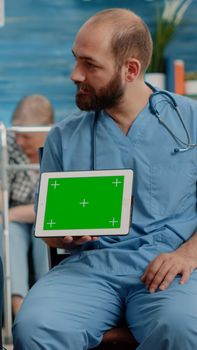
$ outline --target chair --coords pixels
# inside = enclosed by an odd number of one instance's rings
[[[137,342],[126,326],[127,325],[122,325],[124,326],[117,327],[110,330],[105,333],[103,339],[101,343],[98,347],[95,348],[95,350],[134,350],[137,348],[138,344]],[[69,256],[69,253],[61,249],[51,248],[49,248],[49,258],[50,268],[51,268],[56,265],[62,260]]]

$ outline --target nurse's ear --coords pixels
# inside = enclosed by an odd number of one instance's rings
[[[131,82],[137,79],[141,72],[141,64],[139,60],[134,58],[129,58],[125,60],[124,69],[125,79],[127,82]]]

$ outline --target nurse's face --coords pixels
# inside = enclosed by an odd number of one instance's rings
[[[76,102],[77,106],[82,110],[94,110],[98,111],[104,109],[109,109],[115,107],[119,102],[124,93],[124,90],[122,86],[121,77],[119,71],[112,76],[111,80],[100,88],[96,89],[90,84],[86,83],[82,83],[76,82],[77,87]]]
[[[73,49],[73,54],[76,60],[76,64],[70,77],[77,86],[76,101],[77,106],[82,110],[95,110],[108,109],[114,107],[120,103],[125,91],[121,72],[121,68],[117,70],[115,67],[115,60],[110,49],[110,41],[111,35],[110,31],[103,30],[102,27],[96,30],[91,26],[87,25],[81,29],[76,39]]]

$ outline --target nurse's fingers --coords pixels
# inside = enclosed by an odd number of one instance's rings
[[[185,284],[189,279],[189,278],[193,271],[193,268],[185,268],[182,274],[182,276],[179,283],[181,284]]]
[[[165,276],[161,282],[162,283],[159,283],[158,289],[161,290],[161,291],[166,289],[167,288],[168,288],[175,278],[180,272],[178,268],[176,267],[178,266],[170,266],[169,270],[168,271]]]
[[[46,237],[48,238],[42,238],[50,247],[55,248],[65,248],[65,244],[67,244],[71,241],[69,241],[69,238],[66,242],[64,238],[57,237],[56,239],[56,237],[50,238]]]
[[[77,245],[80,245],[86,243],[86,242],[98,239],[98,237],[87,236],[84,236],[80,237],[73,237],[73,243]]]
[[[163,263],[163,259],[162,254],[157,257],[150,263],[149,264],[145,270],[143,276],[141,278],[142,282],[144,282],[148,288],[150,284],[151,284],[155,277],[161,267],[161,266]]]
[[[155,292],[157,289],[164,290],[172,281],[176,275],[177,273],[177,271],[173,271],[169,266],[167,263],[163,263],[160,268],[157,272],[154,278],[150,284],[149,284],[148,288],[151,293]]]
[[[74,236],[65,236],[64,239],[65,244],[69,244],[72,243],[72,245],[80,245],[93,240],[93,241],[98,239],[98,237],[88,236],[72,237]]]
[[[160,291],[161,290],[164,290],[170,286],[170,285],[173,281],[177,275],[182,275],[182,276],[179,283],[182,284],[186,283],[188,280],[193,270],[192,270],[187,266],[181,267],[181,268],[176,265],[177,266],[171,266],[170,269],[166,275],[162,282],[159,286]]]
[[[155,292],[157,289],[164,290],[168,288],[177,275],[181,275],[180,284],[186,283],[189,277],[193,270],[190,263],[180,254],[177,251],[169,253],[161,254],[150,263],[145,271],[143,277],[142,275],[142,280],[146,285],[150,292]]]

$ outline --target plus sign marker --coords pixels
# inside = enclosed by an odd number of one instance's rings
[[[43,173],[41,177],[35,232],[35,235],[39,237],[48,236],[63,236],[66,234],[70,235],[99,234],[128,234],[131,212],[130,210],[131,204],[133,171],[123,169],[121,170],[107,170],[55,173]]]

